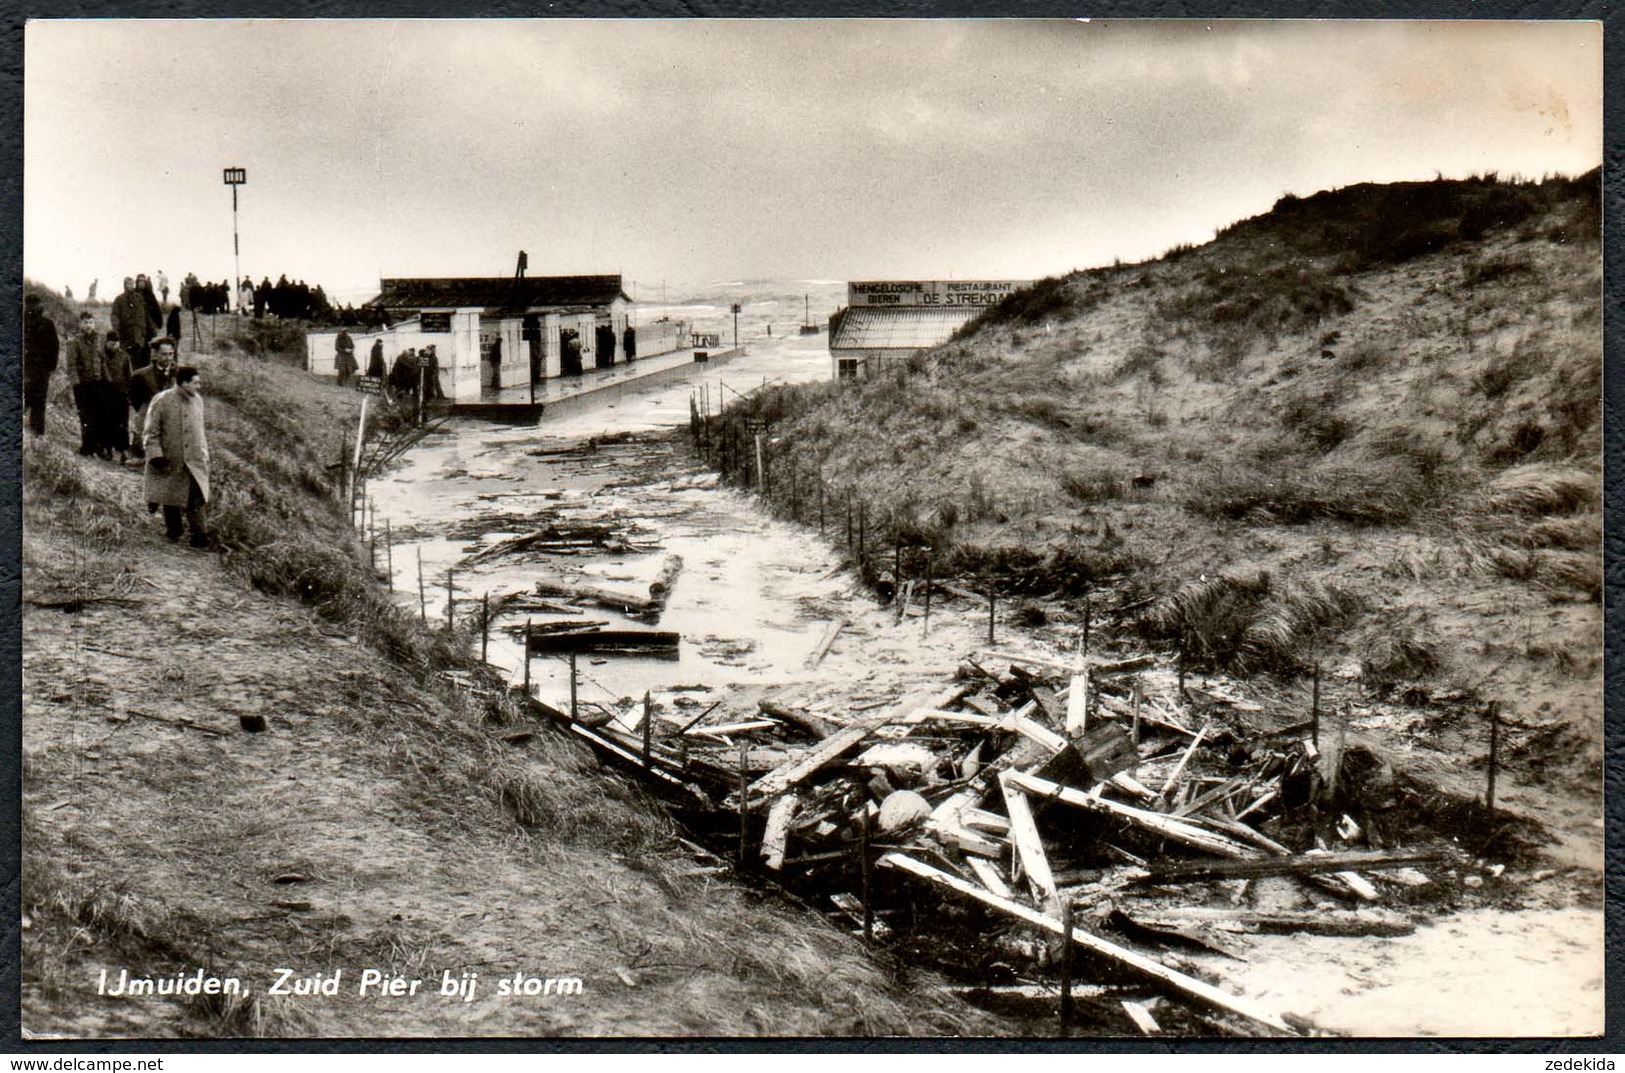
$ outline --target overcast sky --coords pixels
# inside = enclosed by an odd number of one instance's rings
[[[1033,277],[1156,254],[1297,194],[1355,183],[1476,173],[1580,173],[1601,163],[1601,27],[1585,23],[814,21],[229,21],[33,21],[25,34],[25,273],[55,288],[100,279],[102,297],[136,271],[222,280],[232,273],[231,198],[221,168],[246,167],[239,214],[243,274],[298,277],[359,301],[382,276],[509,275],[522,247],[534,274],[618,272],[637,280]]]

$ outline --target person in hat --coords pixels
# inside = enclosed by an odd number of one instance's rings
[[[100,333],[96,330],[93,316],[88,310],[79,314],[79,330],[69,343],[67,371],[78,416],[81,438],[78,454],[84,456],[101,454],[105,440],[105,394],[107,389]]]
[[[162,508],[167,539],[178,542],[183,532],[183,519],[193,547],[207,547],[209,542],[204,513],[209,497],[209,454],[198,368],[184,365],[174,371],[174,386],[153,397],[144,423],[143,440],[145,458],[144,491],[149,504],[155,503]]]
[[[123,292],[113,301],[111,310],[112,326],[118,333],[121,345],[130,356],[132,368],[138,370],[146,366],[150,360],[149,341],[159,330],[160,325],[151,314],[143,296],[138,292],[136,280],[131,277],[124,277]]]
[[[28,294],[25,299],[23,360],[22,365],[23,394],[27,429],[36,436],[44,435],[46,410],[50,379],[58,364],[60,344],[56,325],[44,312],[42,300],[38,294]]]
[[[136,429],[144,430],[149,406],[155,397],[172,386],[174,381],[175,341],[168,337],[159,337],[151,342],[152,358],[151,364],[135,370],[131,376],[127,402],[135,411]],[[145,443],[144,434],[138,434],[130,445],[130,453],[139,458],[144,457]]]
[[[103,456],[109,458],[117,451],[120,463],[126,462],[130,446],[129,421],[129,392],[133,375],[128,355],[118,343],[117,332],[106,332],[103,342],[103,370],[105,381],[102,415],[99,422],[103,435]]]
[[[335,366],[337,374],[337,382],[340,387],[348,386],[358,367],[355,355],[355,343],[346,329],[341,328],[335,340]]]

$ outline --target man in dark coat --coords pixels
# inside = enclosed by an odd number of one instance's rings
[[[386,375],[386,370],[382,339],[375,339],[369,355],[369,362],[366,373],[367,378],[376,378],[382,380]]]
[[[357,369],[354,341],[346,329],[341,329],[335,341],[335,364],[338,386],[347,386]]]
[[[40,296],[30,293],[25,300],[23,375],[23,392],[27,427],[35,435],[43,435],[45,431],[45,416],[51,375],[58,363],[60,344],[56,327],[44,312]]]
[[[124,290],[112,303],[111,315],[113,328],[118,332],[120,343],[130,356],[132,368],[138,370],[146,366],[149,361],[148,343],[159,330],[159,323],[150,315],[143,297],[138,293],[135,280],[127,276],[124,280]]]
[[[146,459],[144,490],[148,502],[162,506],[168,540],[180,540],[183,512],[192,547],[207,547],[208,539],[203,512],[209,497],[209,456],[198,370],[186,365],[175,370],[175,386],[158,394],[152,401],[144,424],[143,441]]]
[[[165,326],[165,331],[168,336],[177,340],[181,339],[182,321],[180,307],[177,305],[170,310]]]
[[[106,387],[103,400],[104,412],[100,422],[103,433],[104,454],[109,457],[116,450],[121,463],[125,462],[130,445],[129,424],[129,392],[133,375],[128,354],[120,347],[116,332],[107,332],[103,341],[103,369]]]
[[[67,372],[72,389],[82,438],[77,452],[83,456],[100,454],[104,448],[106,415],[105,394],[108,386],[105,375],[100,333],[96,330],[93,316],[88,310],[80,313],[78,333],[69,341]]]
[[[153,363],[134,371],[131,377],[128,395],[129,404],[136,410],[135,429],[144,430],[149,405],[154,397],[172,386],[174,377],[175,345],[173,340],[165,338],[153,341]],[[138,458],[143,457],[144,445],[144,436],[138,432],[130,446],[131,453]]]
[[[431,344],[426,347],[422,358],[424,391],[426,401],[438,401],[446,398],[440,384],[438,356],[435,345]]]

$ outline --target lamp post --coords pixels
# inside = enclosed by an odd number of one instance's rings
[[[234,272],[231,290],[239,295],[239,305],[241,304],[240,293],[241,274],[240,269],[240,248],[238,232],[238,200],[237,187],[246,184],[246,169],[241,167],[228,167],[223,170],[223,182],[232,189],[234,263]]]

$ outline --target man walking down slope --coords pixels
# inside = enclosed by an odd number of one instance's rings
[[[161,505],[168,539],[177,542],[182,534],[183,512],[192,547],[201,548],[209,546],[203,511],[209,498],[209,457],[198,369],[192,366],[181,366],[175,372],[175,386],[157,395],[152,401],[147,416],[143,438],[147,458],[144,485],[147,502]]]

